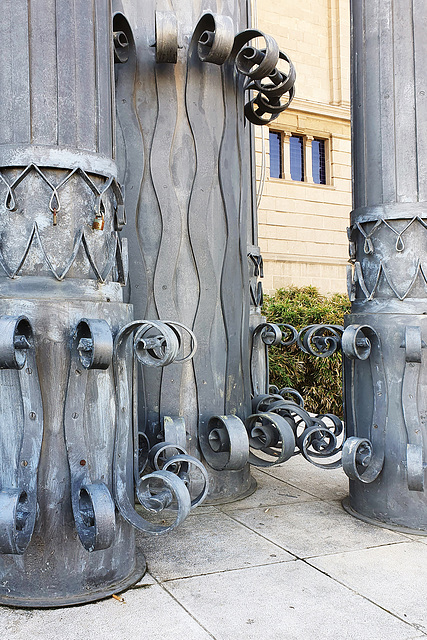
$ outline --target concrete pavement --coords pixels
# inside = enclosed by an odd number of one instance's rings
[[[41,611],[0,608],[0,640],[75,640],[87,637],[102,640],[244,640],[362,640],[413,640],[427,637],[427,538],[405,535],[369,525],[353,518],[342,509],[340,502],[347,492],[347,481],[342,471],[324,471],[313,467],[299,456],[272,470],[252,470],[260,488],[244,501],[218,507],[199,507],[173,534],[157,539],[140,536],[140,543],[147,558],[148,572],[137,586],[124,594],[124,604],[114,599],[67,609]]]

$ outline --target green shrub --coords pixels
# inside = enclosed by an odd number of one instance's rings
[[[331,413],[342,417],[342,368],[341,353],[337,352],[331,357],[320,358],[303,353],[297,345],[270,347],[270,384],[280,387],[294,387],[304,397],[306,409],[315,413]],[[320,295],[316,287],[292,288],[277,290],[273,296],[265,296],[263,311],[269,322],[291,324],[298,330],[311,324],[328,324],[343,325],[344,315],[350,311],[350,303],[345,295],[337,294],[327,297]]]

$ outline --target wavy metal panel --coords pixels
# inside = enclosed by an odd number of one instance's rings
[[[250,412],[249,341],[249,277],[247,256],[248,238],[253,241],[252,214],[250,127],[244,120],[242,82],[230,63],[220,67],[203,63],[189,51],[192,32],[202,12],[210,11],[231,16],[236,33],[247,26],[248,16],[246,2],[192,1],[157,2],[153,0],[136,3],[124,0],[122,6],[134,32],[137,57],[117,72],[118,155],[123,174],[129,223],[125,232],[128,237],[131,263],[130,297],[137,316],[152,318],[164,317],[182,322],[192,328],[198,339],[198,349],[193,361],[179,369],[177,365],[144,379],[142,392],[145,397],[146,415],[140,417],[143,430],[146,417],[148,434],[152,440],[158,436],[164,415],[181,415],[185,417],[190,451],[198,455],[197,435],[199,427],[213,415],[234,414],[244,419]],[[179,28],[177,64],[156,63],[155,10],[174,13]],[[247,491],[250,486],[249,472],[246,468],[240,472],[212,472],[211,499],[227,498]],[[126,94],[133,83],[133,113]]]

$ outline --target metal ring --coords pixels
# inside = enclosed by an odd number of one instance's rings
[[[108,488],[103,482],[93,482],[95,483],[86,484],[81,487],[76,496],[78,504],[74,505],[74,513],[77,532],[80,540],[85,549],[90,552],[109,548],[114,541],[115,531],[115,506]]]
[[[169,63],[176,64],[178,56],[178,23],[176,15],[174,12],[165,12],[155,11],[156,51],[156,63]]]
[[[297,444],[304,458],[316,467],[323,468],[333,469],[341,467],[342,463],[341,458],[333,462],[325,462],[321,463],[314,460],[316,458],[320,458],[322,459],[329,458],[336,454],[340,453],[341,449],[337,444],[337,439],[334,433],[325,426],[317,425],[307,428],[297,440]],[[313,440],[318,440],[319,444],[319,448],[326,437],[329,441],[324,448],[320,448],[317,451],[309,451],[309,449],[313,444]],[[312,438],[317,434],[322,434],[322,440]]]
[[[269,411],[272,403],[280,401],[282,402],[284,401],[282,396],[278,394],[261,394],[256,396],[252,400],[252,409],[253,413],[258,413],[265,412]]]
[[[301,394],[296,390],[292,388],[288,387],[282,387],[278,392],[278,394],[284,398],[284,400],[286,400],[285,396],[290,396],[296,398],[296,401],[298,405],[302,408],[304,408],[304,400]]]
[[[164,526],[155,524],[145,519],[132,509],[133,513],[126,510],[120,512],[131,525],[140,530],[155,535],[161,535],[170,532],[183,522],[188,515],[191,509],[191,498],[185,483],[176,475],[168,471],[163,470],[159,470],[142,477],[136,489],[137,496],[140,503],[145,509],[154,513],[159,513],[171,505],[175,498],[177,502],[176,517],[172,524]],[[159,481],[165,486],[161,490],[153,493],[150,487],[150,483],[153,479]]]
[[[261,117],[266,113],[265,109],[261,107],[254,108],[258,106],[255,98],[246,103],[244,108],[244,112],[245,116],[251,124],[261,126],[265,126],[269,124],[278,118],[280,114],[270,114],[265,118]]]
[[[232,19],[229,16],[207,13],[202,16],[197,24],[193,34],[192,43],[197,43],[197,52],[198,56],[201,61],[220,65],[224,64],[229,57],[233,48],[235,31]]]
[[[95,369],[104,370],[108,369],[112,361],[113,349],[113,339],[111,330],[108,324],[105,320],[96,320],[83,318],[76,327],[75,335],[76,345],[81,365],[86,369]]]
[[[147,366],[160,367],[166,366],[174,362],[178,354],[179,348],[179,343],[175,331],[164,323],[157,321],[144,321],[135,333],[134,340],[134,351],[137,358],[140,363]]]
[[[383,466],[383,460],[376,455],[371,441],[365,438],[360,438],[353,436],[347,439],[343,445],[342,462],[343,469],[347,476],[352,480],[358,480],[366,484],[372,482],[378,477],[382,470]]]
[[[296,73],[294,65],[287,54],[279,50],[279,60],[283,60],[289,64],[289,72],[286,74],[276,69],[282,78],[282,81],[277,84],[273,83],[267,85],[263,84],[263,80],[268,78],[268,77],[256,80],[254,84],[257,90],[268,97],[277,97],[279,98],[291,90],[294,85],[296,78]]]
[[[190,354],[180,359],[176,358],[174,362],[182,364],[192,359],[197,351],[197,340],[195,335],[193,331],[180,322],[170,321],[165,321],[164,323],[172,328],[175,332],[178,338],[181,347],[183,341],[179,332],[180,331],[175,330],[175,327],[179,327],[183,329],[190,336],[191,342],[191,349]]]
[[[160,470],[164,468],[164,464],[173,456],[177,455],[175,452],[179,452],[183,454],[187,454],[186,449],[181,446],[177,444],[166,442],[162,442],[153,446],[150,450],[148,454],[148,458],[151,468],[156,470]],[[168,449],[172,449],[174,452],[169,456],[163,455],[163,465],[162,462],[161,457]]]
[[[344,328],[337,325],[331,325],[313,324],[303,328],[298,335],[297,343],[300,349],[305,353],[313,355],[317,357],[329,357],[335,353],[341,344],[341,338]],[[325,335],[325,331],[330,333],[333,335]]]
[[[163,470],[167,471],[171,467],[177,466],[181,468],[177,474],[185,483],[188,489],[187,479],[181,476],[189,476],[189,465],[192,465],[196,467],[201,471],[204,481],[202,489],[196,497],[191,500],[191,507],[192,509],[202,504],[206,498],[209,490],[209,478],[205,467],[199,460],[192,456],[185,454],[181,454],[169,458],[164,465]]]
[[[22,555],[28,547],[33,532],[36,516],[36,510],[30,506],[27,493],[19,489],[2,489],[0,492],[0,553]]]
[[[267,323],[258,326],[254,333],[259,332],[262,340],[265,345],[270,346],[276,346],[280,344],[282,339],[282,333],[280,328],[277,324],[271,323]]]
[[[268,413],[251,414],[245,421],[245,425],[249,435],[249,445],[251,450],[249,456],[249,460],[250,464],[260,467],[268,467],[282,463],[289,459],[294,455],[295,447],[295,434],[289,421],[279,415]],[[273,460],[264,459],[257,456],[252,451],[257,450],[273,458]]]
[[[279,59],[280,50],[276,41],[273,37],[263,32],[256,29],[248,29],[236,35],[233,50],[230,57],[235,60],[236,67],[239,72],[253,80],[260,80],[270,75],[274,70]],[[254,48],[247,46],[250,41],[262,37],[265,41],[266,47],[262,51]],[[254,53],[248,57],[248,49]]]
[[[349,325],[344,331],[342,338],[342,349],[344,354],[350,359],[366,360],[370,357],[371,349],[371,343],[364,333],[365,329],[372,333],[372,328],[366,325]]]
[[[208,463],[213,469],[220,470],[239,470],[243,468],[248,461],[249,451],[249,442],[247,433],[244,423],[236,416],[230,415],[228,416],[214,416],[210,418],[206,427],[201,427],[199,431],[199,441],[202,453]]]
[[[282,339],[281,344],[284,346],[292,346],[297,340],[298,336],[298,332],[295,327],[289,324],[283,323],[277,323],[282,332]],[[285,337],[290,333],[292,337],[288,339]],[[284,327],[285,331],[281,328]]]
[[[33,346],[33,332],[29,320],[24,316],[0,316],[0,369],[13,369],[18,370],[23,368],[25,364],[27,356],[27,350]]]

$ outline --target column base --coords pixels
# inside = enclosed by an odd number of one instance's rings
[[[427,530],[414,529],[395,524],[391,522],[387,523],[367,516],[359,513],[352,508],[349,497],[347,497],[342,500],[342,505],[345,511],[356,518],[360,520],[369,524],[394,531],[405,534],[417,535],[422,536],[427,536]]]
[[[221,487],[215,487],[213,491],[208,496],[204,503],[206,506],[211,505],[215,506],[216,505],[227,504],[242,500],[254,493],[257,487],[257,482],[250,474],[249,475],[245,482],[241,484],[236,484],[232,482],[227,483],[225,478],[222,478],[223,482]]]
[[[0,605],[3,605],[15,608],[42,608],[40,609],[60,608],[84,604],[101,600],[123,592],[139,582],[146,573],[146,561],[142,552],[138,548],[137,551],[134,570],[125,578],[118,582],[107,587],[104,586],[98,590],[94,589],[87,593],[60,597],[21,598],[13,596],[9,597],[4,594],[0,594]]]

